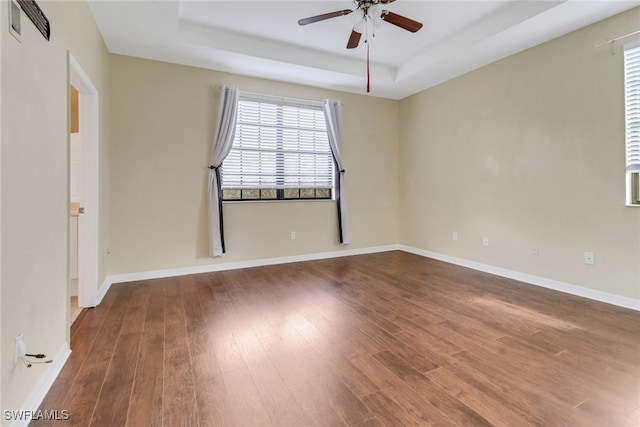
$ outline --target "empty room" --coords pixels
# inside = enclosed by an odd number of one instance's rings
[[[402,0],[244,1],[1,0],[0,5],[0,353],[2,426],[404,426],[640,426],[640,1],[426,1]]]

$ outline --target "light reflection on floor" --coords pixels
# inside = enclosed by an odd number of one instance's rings
[[[494,310],[503,314],[512,315],[520,318],[523,320],[532,322],[553,328],[565,330],[576,329],[581,329],[580,327],[572,323],[556,318],[526,307],[516,305],[493,298],[481,297],[472,298],[473,303],[487,307],[489,309]]]

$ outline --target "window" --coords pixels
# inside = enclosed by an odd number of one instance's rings
[[[234,143],[221,168],[221,182],[224,201],[262,200],[332,199],[334,184],[334,162],[328,139],[324,115],[320,103],[291,102],[265,96],[246,96],[241,93],[239,101]]]
[[[640,206],[640,43],[635,43],[625,48],[624,53],[625,97],[626,148],[627,201],[627,205],[636,205]]]

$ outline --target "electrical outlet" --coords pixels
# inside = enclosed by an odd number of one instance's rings
[[[290,234],[290,239],[292,240],[296,240],[296,238],[297,236],[295,231],[292,231]]]
[[[452,239],[453,241],[457,241],[458,239],[458,234],[457,232],[453,232],[452,235]]]
[[[489,246],[489,238],[487,237],[483,237],[482,244],[482,245],[486,247]]]
[[[16,364],[25,357],[26,351],[26,345],[24,342],[22,334],[19,334],[15,339],[15,347],[14,360],[14,364]]]
[[[534,255],[538,255],[539,253],[539,248],[538,244],[534,243],[531,247],[531,254]]]
[[[585,252],[584,255],[584,263],[590,265],[594,264],[594,253],[592,252]]]

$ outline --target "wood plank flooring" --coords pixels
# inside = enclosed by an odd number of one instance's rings
[[[640,313],[544,289],[402,252],[383,253],[113,285],[100,307],[87,311],[71,338],[72,354],[41,406],[41,410],[69,410],[70,419],[56,424],[86,426],[400,426],[404,425],[471,426],[640,426]],[[55,422],[41,420],[30,425],[51,425]]]

